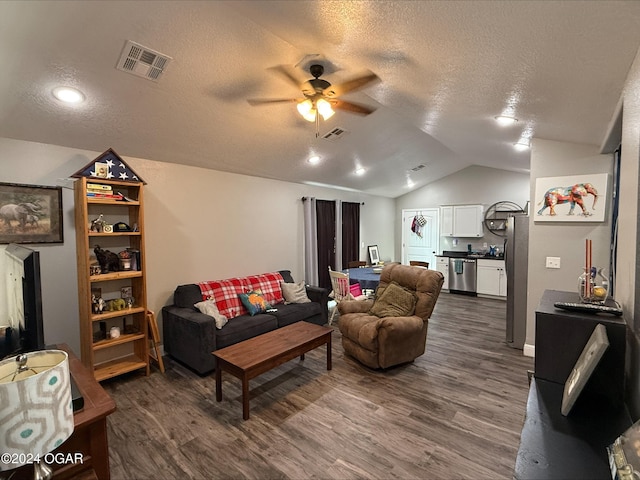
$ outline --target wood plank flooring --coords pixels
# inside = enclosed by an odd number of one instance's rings
[[[333,325],[333,370],[327,373],[325,347],[310,351],[301,362],[298,358],[251,380],[251,420],[242,421],[241,388],[239,380],[223,372],[223,402],[215,402],[215,376],[201,377],[165,356],[167,370],[164,376],[154,369],[148,378],[133,374],[102,383],[117,403],[117,411],[107,419],[112,480],[153,479],[226,479],[231,478],[288,479],[511,479],[523,423],[528,387],[527,370],[533,368],[533,360],[504,345],[506,302],[442,293],[439,298],[428,328],[426,353],[413,363],[382,371],[371,371],[343,353],[339,330]]]

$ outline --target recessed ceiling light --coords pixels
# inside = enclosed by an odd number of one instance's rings
[[[415,186],[414,182],[409,179],[408,178],[406,186],[409,188],[411,188]]]
[[[365,168],[361,167],[357,167],[354,173],[359,176],[363,175],[366,172]]]
[[[321,160],[319,156],[315,155],[310,157],[309,157],[307,161],[309,164],[314,165],[318,164],[320,161]]]
[[[507,126],[515,124],[518,120],[514,117],[505,115],[499,115],[501,116],[496,116],[495,119],[498,124],[502,126]]]
[[[76,89],[71,87],[56,87],[53,91],[54,97],[63,102],[71,104],[75,104],[83,102],[86,99],[83,93]]]
[[[514,148],[519,151],[523,151],[528,149],[530,148],[530,144],[528,140],[523,139],[518,141],[518,142],[514,144]]]

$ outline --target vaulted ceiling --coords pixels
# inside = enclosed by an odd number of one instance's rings
[[[640,2],[634,1],[149,1],[5,1],[0,2],[0,136],[103,152],[110,147],[124,155],[296,182],[334,186],[394,198],[473,164],[525,172],[529,169],[529,151],[517,152],[512,146],[522,138],[539,138],[600,145],[616,108],[625,79],[640,44]],[[380,81],[342,98],[376,109],[368,117],[342,111],[320,124],[320,138],[315,137],[315,125],[300,118],[293,102],[254,107],[246,101],[251,98],[298,98],[301,90],[273,69],[282,65],[295,65],[302,77],[311,78],[307,68],[315,62],[326,66],[323,78],[335,84],[368,70],[378,74]],[[115,69],[127,39],[172,58],[157,82]],[[86,95],[86,102],[72,107],[63,105],[50,94],[56,85],[76,86]],[[496,125],[495,116],[505,113],[515,116],[519,122],[506,128]],[[334,140],[321,138],[336,127],[346,132]],[[315,166],[306,161],[314,154],[322,160]],[[358,165],[366,171],[361,175],[353,174]]]

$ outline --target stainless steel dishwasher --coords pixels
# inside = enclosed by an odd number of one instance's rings
[[[449,265],[449,292],[459,292],[469,294],[476,294],[476,272],[477,264],[475,259],[463,258],[450,258]]]

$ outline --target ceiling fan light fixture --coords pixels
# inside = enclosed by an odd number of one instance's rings
[[[331,104],[326,100],[322,98],[317,100],[316,105],[318,112],[323,118],[325,121],[332,117],[335,113],[332,108]]]
[[[507,126],[515,124],[518,120],[514,117],[506,115],[500,115],[495,117],[496,122],[501,126]]]
[[[307,99],[297,104],[297,109],[298,111],[304,119],[310,122],[314,122],[316,119],[316,111],[311,100]]]

